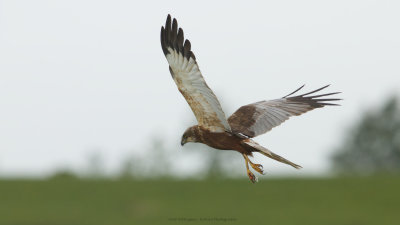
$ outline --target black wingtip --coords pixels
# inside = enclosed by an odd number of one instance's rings
[[[167,24],[171,22],[171,15],[169,13],[167,17],[166,24]]]
[[[330,103],[320,103],[324,106],[342,106],[340,104]]]
[[[342,93],[340,92],[331,92],[333,93],[329,93],[318,95],[309,96],[309,97],[316,98],[328,96]]]
[[[177,33],[178,28],[178,24],[176,19],[174,18],[172,22],[172,33],[175,34]]]
[[[165,31],[164,26],[161,27],[160,38],[161,45],[164,55],[167,54],[166,44],[165,41]]]
[[[304,83],[303,85],[294,91],[287,95],[281,98],[285,98],[292,95],[302,89],[305,85]]]
[[[168,14],[164,29],[162,26],[161,31],[161,43],[164,54],[165,55],[169,54],[169,50],[167,49],[171,48],[176,51],[180,53],[189,60],[191,58],[195,59],[196,60],[194,55],[192,51],[191,50],[191,45],[189,41],[190,40],[184,39],[183,29],[179,27],[176,18],[172,18],[170,14]]]
[[[300,96],[306,96],[314,93],[322,90],[330,86],[330,84],[328,85],[326,85],[320,88],[310,92],[306,93]]]
[[[329,84],[310,92],[303,94],[291,97],[287,97],[289,96],[301,89],[302,88],[300,88],[294,92],[289,95],[284,97],[285,98],[290,101],[301,102],[305,103],[309,105],[314,108],[320,108],[326,106],[340,106],[340,105],[336,103],[336,101],[340,101],[344,99],[338,98],[320,98],[323,97],[335,95],[340,93],[342,92],[335,92],[323,94],[315,95],[310,95],[312,94],[322,90],[330,86],[330,84]],[[333,103],[331,102],[335,102],[335,103]]]

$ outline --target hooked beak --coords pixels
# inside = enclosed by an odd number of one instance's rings
[[[181,140],[181,146],[184,146],[185,142],[186,144],[185,140]]]

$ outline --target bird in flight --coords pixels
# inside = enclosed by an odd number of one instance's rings
[[[161,44],[163,52],[169,64],[169,70],[179,90],[188,103],[196,117],[198,124],[187,128],[182,136],[181,143],[182,147],[186,142],[193,142],[202,143],[216,149],[225,150],[233,150],[241,153],[244,158],[248,177],[254,184],[257,180],[256,176],[250,171],[249,165],[260,174],[264,174],[262,165],[253,163],[249,158],[255,152],[291,166],[297,169],[303,168],[302,167],[274,153],[251,139],[265,133],[284,122],[292,116],[297,116],[314,109],[330,105],[337,105],[339,104],[331,103],[342,99],[334,98],[327,98],[325,97],[341,93],[337,92],[322,94],[316,93],[328,87],[329,85],[307,93],[299,95],[295,95],[304,85],[288,95],[278,99],[255,102],[241,107],[227,119],[217,98],[205,81],[201,73],[194,54],[191,50],[191,44],[189,40],[185,40],[183,30],[179,28],[176,19],[171,20],[171,16],[169,14],[166,21],[165,27],[161,27]]]

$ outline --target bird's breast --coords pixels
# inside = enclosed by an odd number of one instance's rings
[[[200,129],[201,139],[203,143],[213,148],[224,150],[234,150],[241,151],[243,147],[239,143],[243,140],[238,137],[227,132],[214,132],[204,129]]]

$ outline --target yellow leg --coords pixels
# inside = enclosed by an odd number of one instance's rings
[[[242,154],[245,160],[246,168],[247,170],[247,174],[250,180],[250,181],[254,183],[258,181],[257,177],[250,171],[249,166],[248,167],[249,162],[251,163],[247,156],[248,155]]]
[[[259,173],[263,175],[264,175],[263,166],[260,164],[256,164],[252,163],[248,158],[248,161],[252,168]],[[247,158],[247,155],[246,156]]]

